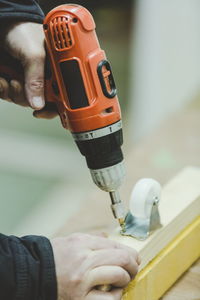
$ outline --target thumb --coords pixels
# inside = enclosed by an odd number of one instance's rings
[[[33,109],[38,110],[42,109],[45,105],[44,94],[44,70],[45,56],[43,55],[36,55],[32,57],[27,59],[24,63],[24,67],[25,87],[25,91],[27,99],[30,105]]]

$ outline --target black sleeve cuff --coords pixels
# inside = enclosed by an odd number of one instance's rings
[[[1,0],[0,3],[0,22],[3,21],[15,20],[18,21],[25,21],[41,23],[43,22],[44,15],[43,12],[35,0],[23,0],[19,1],[15,0],[16,1],[6,0]]]
[[[39,277],[37,278],[39,282],[38,288],[35,290],[38,290],[38,295],[34,298],[28,298],[26,297],[21,299],[35,299],[33,300],[39,299],[50,300],[57,300],[57,286],[55,268],[53,252],[50,242],[47,238],[40,236],[26,236],[18,240],[25,246],[25,247],[32,256],[29,260],[28,268],[29,266],[28,274],[31,274],[32,268],[34,269],[34,265],[36,261],[39,262]],[[35,284],[33,281],[33,287]],[[22,280],[23,282],[23,277]]]
[[[57,300],[57,286],[54,261],[53,253],[51,245],[47,238],[38,236],[27,236],[20,239],[14,236],[5,236],[0,234],[0,261],[1,265],[0,272],[0,299],[7,299],[12,300],[16,299],[25,300],[36,300],[40,299],[49,300]]]

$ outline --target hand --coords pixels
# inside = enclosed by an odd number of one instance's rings
[[[27,22],[11,24],[10,26],[4,34],[4,47],[12,56],[20,61],[24,69],[24,87],[18,80],[12,80],[8,83],[4,78],[0,78],[0,98],[25,106],[31,106],[35,111],[33,116],[40,117],[49,118],[53,117],[57,114],[52,106],[49,109],[48,106],[44,108],[45,104],[44,93],[44,71],[45,57],[46,55],[44,45],[44,36],[42,24]]]
[[[130,248],[110,240],[106,238],[87,234],[76,233],[64,238],[56,238],[51,241],[53,249],[55,261],[58,289],[58,300],[120,300],[122,296],[122,291],[135,276],[137,273],[140,262],[137,252]],[[100,291],[95,287],[106,284],[112,285],[113,289],[109,292],[104,292]]]

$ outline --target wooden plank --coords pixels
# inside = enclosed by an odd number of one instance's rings
[[[130,284],[124,295],[124,300],[155,300],[162,296],[165,291],[174,283],[181,274],[187,270],[190,266],[200,255],[200,168],[188,167],[168,183],[163,189],[162,198],[160,208],[161,220],[163,227],[154,232],[146,241],[139,241],[130,237],[123,237],[117,232],[111,235],[110,238],[136,249],[140,254],[142,258],[142,262],[139,273],[135,280]]]
[[[184,230],[164,249],[143,269],[129,285],[124,292],[123,300],[156,300],[160,298],[173,284],[190,266],[200,255],[200,245],[198,237],[200,237],[200,217],[199,217]],[[192,298],[188,298],[187,300],[192,300]],[[200,297],[195,299],[200,299]]]

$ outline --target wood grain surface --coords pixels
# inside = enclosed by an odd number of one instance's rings
[[[200,260],[198,260],[172,287],[160,300],[200,300]]]

